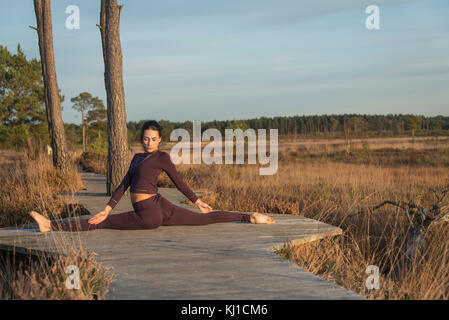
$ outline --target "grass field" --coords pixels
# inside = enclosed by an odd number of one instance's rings
[[[0,156],[0,178],[2,182],[0,186],[0,227],[11,226],[21,227],[25,223],[34,222],[28,214],[29,210],[35,210],[52,219],[77,216],[88,213],[85,208],[74,202],[59,196],[60,193],[76,191],[84,187],[77,169],[80,155],[79,151],[70,152],[72,168],[69,172],[62,174],[54,169],[51,157],[42,152],[31,155],[21,152],[1,151]],[[95,260],[92,254],[85,251],[80,243],[77,249],[67,250],[71,254],[55,259],[49,256],[31,257],[24,257],[18,254],[12,255],[5,252],[0,252],[0,299],[89,299],[93,300],[104,298],[113,279],[113,275],[107,273],[108,269],[103,266]],[[76,265],[79,269],[81,290],[69,290],[64,284],[67,277],[66,268],[70,265]],[[59,252],[65,251],[61,246],[68,248],[72,247],[72,243],[63,237],[56,244]]]

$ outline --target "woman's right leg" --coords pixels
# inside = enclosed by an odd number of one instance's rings
[[[153,205],[153,203],[145,200],[133,204],[134,209],[135,210],[117,214],[110,214],[105,220],[98,224],[90,224],[87,219],[79,219],[68,221],[51,221],[51,230],[56,231],[88,231],[105,228],[124,230],[154,229],[161,225],[163,220],[162,211],[159,207]]]
[[[98,224],[90,224],[87,219],[78,219],[66,221],[57,221],[55,220],[51,221],[51,230],[56,231],[88,231],[105,228],[117,229],[124,230],[143,229],[143,219],[133,211],[121,213],[115,214],[110,214],[105,220]]]

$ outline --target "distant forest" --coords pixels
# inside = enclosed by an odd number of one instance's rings
[[[225,129],[240,129],[245,130],[249,128],[256,129],[278,129],[279,139],[288,138],[351,138],[387,137],[404,136],[449,136],[449,116],[438,116],[430,117],[411,115],[368,115],[344,114],[339,115],[290,116],[282,117],[262,117],[254,119],[238,120],[211,121],[201,122],[201,132],[211,128],[219,129],[224,138]],[[87,138],[88,144],[94,143],[95,149],[107,150],[106,122],[102,127],[101,134],[98,133],[98,129],[87,128]],[[192,137],[192,131],[193,125],[192,121],[178,122],[173,122],[165,120],[157,120],[163,127],[162,133],[164,141],[169,141],[171,131],[178,128],[186,129]],[[68,142],[71,146],[81,145],[82,141],[81,134],[81,125],[73,124],[65,124]],[[132,121],[127,122],[129,144],[138,144],[140,137],[140,130],[144,122],[151,119],[146,119],[138,122]]]
[[[224,135],[225,128],[232,129],[239,128],[243,130],[249,128],[256,129],[278,129],[279,136],[325,136],[329,137],[350,134],[353,136],[374,136],[397,135],[449,135],[449,117],[441,116],[429,117],[413,115],[370,115],[345,114],[341,115],[326,115],[271,117],[262,117],[253,119],[237,120],[213,121],[201,122],[201,127],[202,131],[211,128],[216,128]],[[191,133],[192,129],[192,121],[180,122],[173,122],[161,120],[160,124],[165,128],[163,133],[167,138],[172,130],[178,128],[183,128],[187,130]],[[128,131],[138,134],[141,126],[146,120],[136,122],[128,122]]]
[[[262,117],[253,119],[237,120],[213,121],[201,122],[201,132],[210,128],[217,128],[224,137],[225,129],[234,129],[239,128],[243,130],[249,128],[256,129],[278,129],[279,138],[305,137],[312,138],[355,138],[401,136],[412,136],[449,135],[449,117],[443,116],[430,117],[411,115],[370,115],[345,114],[341,115],[288,116],[282,117]],[[189,121],[183,122],[173,122],[162,120],[158,122],[164,127],[163,136],[167,142],[173,129],[184,128],[192,135],[193,122]],[[146,120],[137,122],[131,121],[127,124],[130,143],[139,143],[140,127]]]

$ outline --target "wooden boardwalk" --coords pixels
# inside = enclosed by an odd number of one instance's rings
[[[115,279],[107,298],[114,299],[289,299],[362,299],[358,295],[318,277],[274,253],[272,249],[287,241],[302,243],[340,234],[341,229],[318,221],[297,216],[274,214],[269,214],[277,220],[277,224],[269,225],[258,225],[234,222],[228,223],[219,223],[203,226],[164,226],[150,230],[120,230],[104,229],[80,233],[58,232],[38,233],[35,223],[21,228],[0,228],[0,249],[38,254],[42,251],[64,254],[70,246],[82,246],[89,251],[97,253],[96,259],[105,265],[113,268]],[[80,217],[86,220],[103,209],[109,198],[105,192],[105,177],[97,174],[82,172],[82,177],[87,189],[73,195],[75,201],[83,204],[93,215]],[[195,208],[179,202],[187,199],[175,189],[160,188],[159,192],[173,203],[200,212]],[[125,195],[111,214],[132,210],[131,200]]]

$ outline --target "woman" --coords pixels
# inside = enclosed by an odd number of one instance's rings
[[[45,232],[53,230],[72,231],[85,231],[106,228],[126,230],[153,229],[163,225],[204,225],[213,223],[237,221],[248,223],[260,223],[267,224],[276,223],[273,218],[256,212],[249,214],[225,211],[213,211],[209,205],[200,200],[181,178],[174,165],[168,153],[158,150],[162,138],[161,134],[162,128],[156,121],[148,121],[143,124],[141,131],[141,141],[145,152],[134,155],[128,171],[120,184],[112,195],[104,210],[88,220],[70,221],[65,222],[51,221],[33,210],[29,214],[35,219],[41,232]],[[177,188],[204,213],[199,213],[172,204],[157,192],[157,178],[162,171],[166,172]],[[130,193],[134,211],[110,215],[111,210],[115,207],[129,186],[131,186]]]

